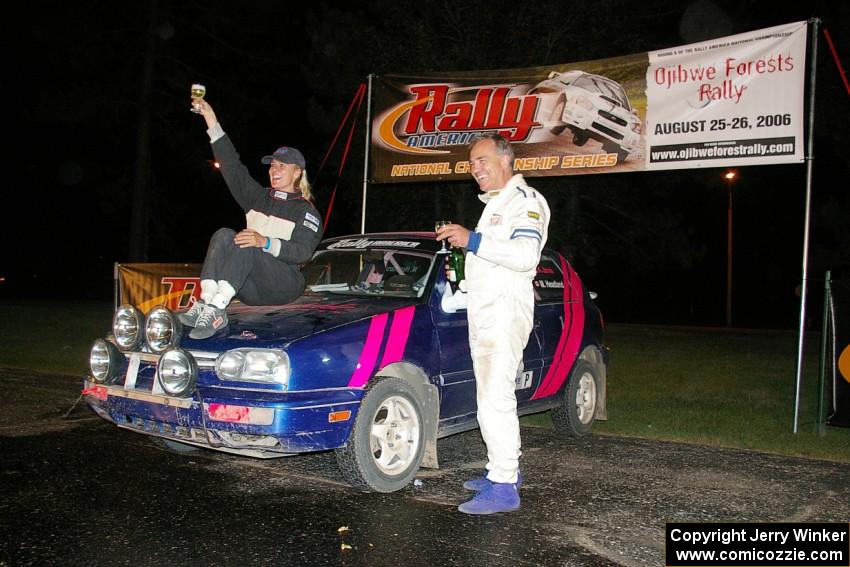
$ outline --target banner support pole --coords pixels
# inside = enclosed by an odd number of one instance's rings
[[[798,334],[798,346],[796,370],[796,384],[793,433],[798,433],[803,367],[803,354],[805,342],[805,326],[808,279],[808,257],[809,253],[811,197],[814,155],[813,154],[816,70],[818,45],[818,36],[820,21],[817,17],[811,20],[811,47],[809,67],[810,78],[809,91],[808,134],[806,152],[806,188],[802,269],[802,278],[800,296],[800,314]]]
[[[119,263],[114,261],[113,272],[113,291],[114,307],[113,311],[117,311],[119,304],[120,288],[120,284],[119,277],[120,279]]]
[[[830,289],[831,277],[831,272],[827,269],[824,284],[823,317],[822,325],[821,340],[820,362],[818,378],[817,421],[817,425],[816,429],[818,437],[823,437],[825,434],[825,422],[826,418],[823,414],[826,365],[828,347],[829,311],[831,288]]]
[[[369,74],[367,78],[367,108],[365,149],[364,154],[362,200],[361,220],[360,233],[365,233],[368,183],[368,166],[370,154],[371,122],[371,104],[372,84],[373,74]]]

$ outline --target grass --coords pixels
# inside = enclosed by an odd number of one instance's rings
[[[734,331],[609,324],[606,328],[606,343],[611,351],[608,387],[609,420],[593,425],[597,433],[715,445],[850,462],[850,428],[827,427],[824,437],[816,435],[815,418],[819,338],[808,336],[799,432],[792,434],[797,340],[795,332]],[[112,306],[110,302],[16,302],[0,301],[0,366],[81,376],[85,371],[91,342],[105,333],[111,324]],[[547,413],[523,418],[523,423],[552,426]]]
[[[72,302],[25,300],[19,301],[3,300],[0,306],[0,367],[6,367],[81,376],[87,371],[88,353],[94,340],[105,335],[111,326],[113,307],[112,301],[82,301]]]
[[[609,420],[594,424],[594,432],[645,438],[691,442],[850,462],[850,429],[827,427],[824,436],[818,436],[816,430],[817,376],[819,336],[808,336],[798,432],[793,433],[797,338],[794,331],[735,331],[627,325],[607,325],[606,342],[611,351],[608,387]],[[551,425],[545,416],[532,416],[529,423]]]

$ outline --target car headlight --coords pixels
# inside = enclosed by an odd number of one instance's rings
[[[94,382],[101,384],[105,384],[112,383],[118,377],[119,372],[123,365],[124,357],[115,345],[102,339],[97,339],[92,346],[89,359],[90,375]]]
[[[161,355],[156,372],[157,381],[164,392],[174,397],[185,397],[194,390],[198,375],[198,367],[194,358],[187,351],[173,346],[167,350]]]
[[[143,324],[143,317],[141,312],[131,305],[125,304],[118,308],[113,318],[113,334],[118,347],[122,350],[133,350],[141,344]]]
[[[181,325],[178,319],[172,313],[169,309],[163,306],[156,306],[148,313],[145,324],[145,340],[150,349],[156,353],[162,353],[169,347],[178,345],[181,334]]]
[[[586,110],[590,111],[594,110],[595,106],[591,100],[583,96],[577,96],[575,100],[576,104]]]
[[[216,372],[219,378],[225,380],[238,380],[259,382],[276,383],[287,386],[291,371],[289,358],[286,352],[281,350],[244,348],[231,350],[222,354],[216,361]]]

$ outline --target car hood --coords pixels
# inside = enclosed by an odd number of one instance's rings
[[[188,348],[208,350],[223,350],[252,344],[287,343],[318,333],[417,303],[418,300],[380,297],[357,297],[334,294],[303,295],[291,303],[277,306],[249,306],[237,303],[231,304],[227,310],[229,325],[210,339],[200,340],[185,339],[183,343]]]

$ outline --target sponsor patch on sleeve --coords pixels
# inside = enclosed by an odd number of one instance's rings
[[[305,212],[305,218],[306,220],[311,222],[315,225],[320,225],[321,223],[319,218],[309,212]]]
[[[540,215],[538,212],[534,211],[527,211],[527,213],[528,217],[536,220],[540,220]]]
[[[308,228],[315,232],[318,232],[319,227],[315,224],[307,220],[305,220],[304,222],[303,220],[303,225]]]

